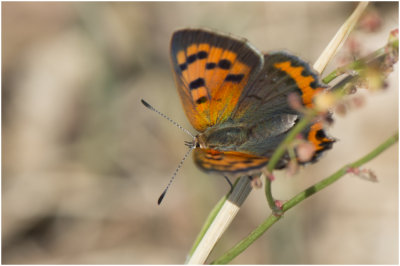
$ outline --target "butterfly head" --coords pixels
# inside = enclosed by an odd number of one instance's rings
[[[193,147],[196,148],[205,148],[207,147],[206,142],[205,135],[203,134],[200,134],[196,135],[192,143]]]

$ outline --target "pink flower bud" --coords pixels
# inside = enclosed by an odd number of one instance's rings
[[[262,187],[262,182],[260,178],[258,177],[254,177],[254,175],[251,181],[251,184],[252,188],[257,189],[258,189]]]
[[[301,99],[298,93],[290,93],[288,96],[288,100],[289,106],[295,110],[297,110],[299,111],[303,109],[303,107]]]
[[[305,142],[298,145],[296,150],[298,159],[301,162],[307,162],[311,160],[315,152],[315,147],[312,143],[308,142]]]

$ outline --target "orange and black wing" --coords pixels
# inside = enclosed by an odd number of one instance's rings
[[[252,83],[255,78],[263,66],[263,56],[258,50],[253,47],[244,39],[240,39],[227,35],[219,34],[209,31],[201,29],[183,29],[175,32],[172,37],[171,44],[171,56],[175,78],[178,90],[184,109],[189,120],[195,129],[202,132],[209,127],[223,122],[229,118],[243,92],[248,84]]]

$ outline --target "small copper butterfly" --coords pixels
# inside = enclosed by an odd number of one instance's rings
[[[200,132],[191,144],[195,164],[204,171],[220,173],[227,176],[250,175],[258,173],[265,167],[271,155],[290,130],[304,114],[291,108],[288,102],[288,94],[299,93],[303,106],[308,108],[313,107],[313,96],[325,88],[318,80],[318,76],[307,63],[295,56],[283,51],[263,54],[246,40],[204,29],[184,29],[175,32],[172,37],[170,49],[174,75],[180,97],[186,114],[193,127]],[[321,122],[314,122],[303,131],[304,138],[314,145],[316,151],[309,162],[314,162],[323,151],[331,148],[335,140],[326,135]],[[277,168],[284,168],[290,159],[287,153],[278,163]]]

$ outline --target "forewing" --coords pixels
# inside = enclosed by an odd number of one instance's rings
[[[175,78],[178,90],[184,109],[189,120],[195,129],[202,132],[209,127],[223,122],[230,117],[242,93],[255,79],[262,67],[264,58],[262,54],[256,49],[251,46],[246,40],[201,29],[184,29],[174,33],[171,42],[171,55]]]

